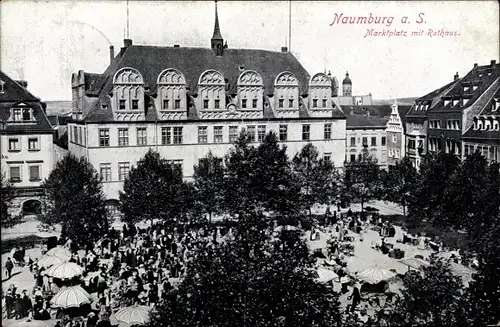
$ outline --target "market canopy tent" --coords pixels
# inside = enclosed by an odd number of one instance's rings
[[[54,278],[65,279],[70,279],[74,277],[79,276],[83,274],[84,270],[82,267],[77,264],[73,262],[63,262],[50,267],[46,272],[46,274]]]
[[[396,274],[389,270],[384,268],[374,267],[376,268],[371,268],[363,271],[357,274],[357,277],[362,280],[368,283],[373,284],[377,284],[382,281],[386,281],[395,277],[397,275]]]
[[[60,258],[64,261],[68,261],[71,259],[72,255],[71,251],[68,249],[60,246],[56,246],[58,247],[53,248],[46,253],[46,255],[59,257]]]
[[[146,324],[149,320],[149,315],[151,308],[147,306],[140,306],[136,305],[119,309],[114,315],[117,321],[122,322],[129,324]]]
[[[84,304],[89,304],[91,301],[90,296],[82,287],[78,286],[67,287],[63,288],[55,295],[53,297],[50,301],[51,305],[56,308],[68,308],[79,307]]]
[[[60,258],[60,257],[49,255],[45,255],[37,261],[38,266],[45,268],[51,267],[51,266],[65,262],[66,261]]]

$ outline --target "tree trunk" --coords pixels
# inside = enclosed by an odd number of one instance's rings
[[[212,221],[212,213],[210,210],[209,215],[209,222],[211,225]]]
[[[364,202],[365,201],[361,200],[361,213],[365,212],[364,211]]]

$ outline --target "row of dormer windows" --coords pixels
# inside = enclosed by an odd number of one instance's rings
[[[320,107],[318,105],[318,99],[313,99],[312,108],[316,108]],[[326,108],[327,106],[327,99],[322,99],[322,108]]]
[[[460,99],[445,99],[444,102],[444,107],[445,107],[451,104],[451,107],[455,107],[456,105],[461,104],[461,106],[465,106],[469,101],[471,99],[466,98],[462,98]]]
[[[499,131],[500,129],[500,123],[499,118],[487,117],[474,117],[473,122],[473,129],[475,130],[490,131]]]
[[[12,108],[11,111],[11,115],[9,120],[14,121],[20,121],[18,122],[25,121],[32,121],[36,119],[34,119],[33,110],[30,108]]]
[[[429,104],[424,104],[420,103],[415,106],[415,110],[418,111],[427,111],[429,107]]]

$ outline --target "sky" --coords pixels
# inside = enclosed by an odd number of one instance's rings
[[[329,70],[341,82],[348,70],[353,84],[353,95],[371,94],[377,99],[421,96],[451,81],[456,72],[463,76],[477,63],[484,66],[492,60],[499,62],[499,2],[493,1],[414,1],[409,2],[369,1],[291,2],[291,50],[310,74]],[[11,77],[28,81],[28,90],[43,100],[71,100],[71,74],[80,70],[102,74],[109,63],[109,46],[113,44],[117,53],[122,46],[127,24],[127,1],[86,1],[52,0],[48,1],[2,0],[0,4],[0,68]],[[209,47],[214,25],[214,1],[137,1],[129,0],[129,35],[134,44],[168,46]],[[289,1],[217,1],[221,33],[230,48],[251,48],[278,51],[288,44],[289,28]],[[344,17],[367,17],[367,23],[352,24],[332,23],[340,14]],[[449,36],[429,36],[430,29],[436,31],[443,29]],[[369,23],[369,16],[386,19],[384,24]],[[388,32],[406,32],[406,36],[387,36]],[[383,35],[364,36],[372,29]],[[402,23],[403,15],[408,17],[407,23]],[[423,35],[410,35],[421,30]]]

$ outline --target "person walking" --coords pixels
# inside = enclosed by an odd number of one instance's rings
[[[6,262],[5,265],[6,270],[6,274],[9,280],[11,278],[12,274],[13,266],[14,268],[13,262],[12,262],[10,257],[8,257]]]
[[[348,297],[348,300],[351,300],[352,298],[351,312],[354,312],[358,304],[359,305],[361,301],[361,298],[360,291],[357,284],[356,284],[353,289],[353,290],[352,294]]]

